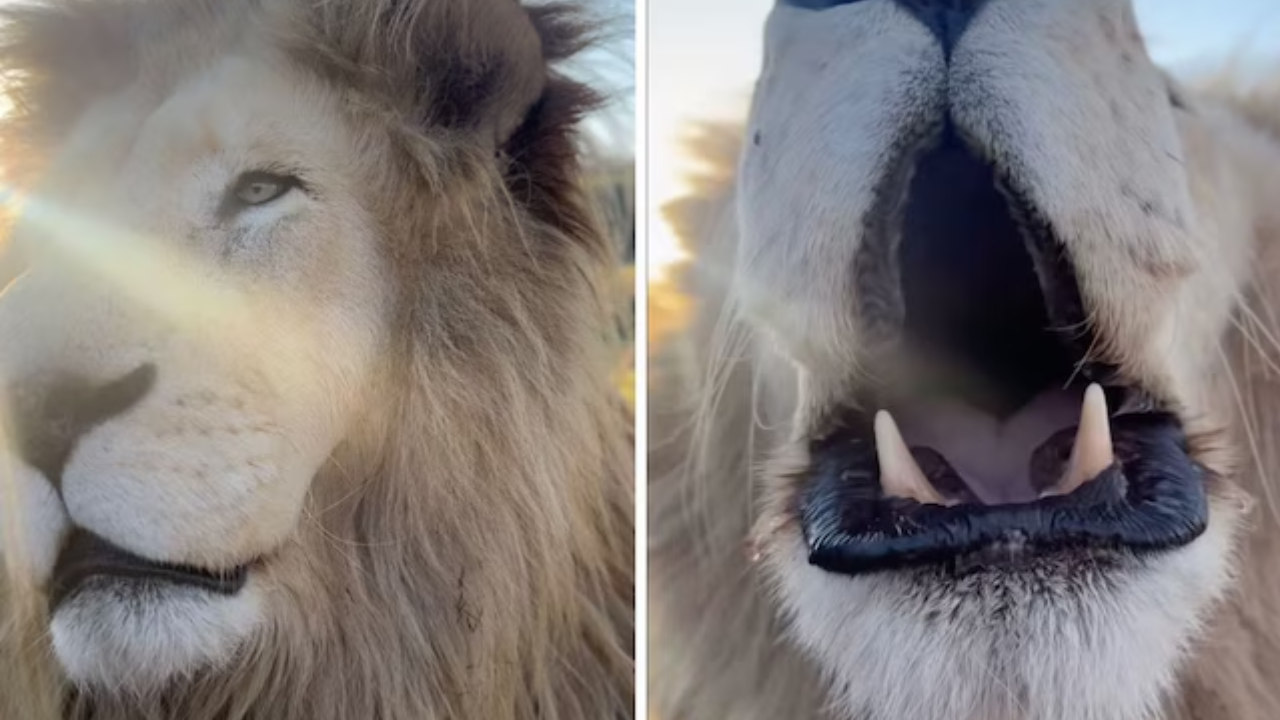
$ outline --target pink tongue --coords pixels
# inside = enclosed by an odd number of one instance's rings
[[[895,412],[907,443],[914,447],[929,447],[940,453],[960,475],[973,493],[984,504],[1008,504],[1034,501],[1039,492],[1032,486],[1030,464],[1034,451],[1057,431],[1079,424],[1079,394],[1061,390],[1050,390],[1039,395],[1016,413],[1003,420],[962,403],[945,399],[915,402]]]

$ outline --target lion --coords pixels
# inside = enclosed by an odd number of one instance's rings
[[[660,720],[903,720],[1257,720],[1280,717],[1280,528],[1277,524],[1280,414],[1275,272],[1280,271],[1280,95],[1267,86],[1180,81],[1150,61],[1129,0],[990,0],[979,2],[779,0],[766,23],[763,67],[741,128],[706,127],[693,142],[708,168],[692,195],[667,209],[694,258],[670,279],[691,305],[691,317],[650,363],[650,705]]]
[[[9,248],[24,270],[0,295],[0,387],[4,395],[3,538],[6,623],[0,643],[0,717],[234,719],[441,718],[596,720],[633,717],[633,486],[630,412],[610,377],[619,356],[610,297],[619,251],[605,235],[582,178],[588,150],[576,122],[603,98],[562,70],[600,28],[579,6],[497,0],[45,0],[5,8],[0,58],[14,107],[0,130],[6,171],[22,192]]]

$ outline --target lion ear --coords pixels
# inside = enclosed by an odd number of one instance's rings
[[[535,10],[523,7],[518,0],[338,0],[307,5],[319,37],[300,45],[308,52],[321,54],[311,63],[348,77],[354,86],[368,88],[382,87],[388,100],[415,126],[461,131],[500,146],[512,134],[542,93],[549,75],[542,40],[534,20]]]
[[[430,91],[427,110],[432,121],[444,127],[478,131],[499,146],[508,140],[543,93],[547,80],[547,62],[543,55],[542,40],[529,15],[516,0],[465,0],[470,8],[457,29],[463,52],[453,53],[436,45],[422,49],[425,60],[421,81]]]
[[[548,98],[565,79],[552,67],[593,43],[596,27],[579,3],[559,1],[475,0],[309,0],[298,5],[285,5],[307,14],[306,34],[290,44],[294,54],[300,55],[307,66],[333,76],[339,82],[378,94],[413,125],[425,131],[435,128],[462,131],[501,149],[531,121],[541,105],[566,105]],[[593,102],[579,92],[578,109]]]
[[[517,0],[453,0],[436,6],[454,5],[451,11],[438,11],[433,26],[417,36],[418,84],[425,92],[419,100],[423,121],[439,127],[479,133],[481,138],[500,146],[515,132],[532,106],[539,100],[547,81],[547,62],[543,55],[542,40],[529,14]]]

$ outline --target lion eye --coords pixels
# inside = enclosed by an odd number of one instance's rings
[[[253,171],[242,174],[235,182],[228,193],[224,207],[230,211],[247,207],[264,205],[280,198],[293,189],[301,186],[301,182],[296,176],[260,171]]]

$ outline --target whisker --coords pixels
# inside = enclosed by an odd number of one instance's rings
[[[1229,359],[1222,347],[1218,345],[1218,355],[1223,364],[1224,371],[1231,388],[1234,400],[1238,409],[1248,445],[1258,473],[1258,478],[1267,502],[1268,507],[1274,517],[1280,519],[1280,508],[1277,504],[1275,495],[1270,483],[1266,481],[1266,473],[1265,466],[1257,439],[1255,429],[1252,418],[1253,414],[1246,405],[1245,399]]]

